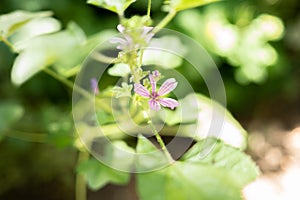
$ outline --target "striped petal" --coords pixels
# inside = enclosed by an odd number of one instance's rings
[[[149,78],[151,84],[152,90],[152,96],[154,96],[156,89],[156,80],[155,82],[154,78],[152,74],[151,75],[150,73]]]
[[[141,96],[150,98],[150,93],[144,86],[139,83],[135,83],[134,85],[134,89],[135,93],[139,94]]]
[[[173,109],[178,106],[179,106],[179,105],[178,101],[170,98],[163,98],[158,100],[161,105],[165,107],[169,107],[169,108]]]
[[[178,84],[176,80],[174,78],[170,78],[166,80],[161,86],[157,93],[159,95],[157,96],[162,96],[169,93],[176,88],[177,84]]]
[[[148,102],[150,107],[150,109],[154,110],[158,110],[162,108],[161,107],[158,101],[154,99],[150,99]]]

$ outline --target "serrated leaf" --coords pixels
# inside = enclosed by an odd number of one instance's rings
[[[0,103],[0,139],[3,134],[3,132],[7,129],[17,121],[21,118],[24,112],[23,107],[17,103],[5,101],[4,101]]]
[[[137,0],[88,0],[87,3],[90,4],[112,11],[120,15],[123,15],[124,11],[133,3]]]
[[[171,1],[167,1],[168,10],[180,11],[183,10],[193,8],[200,6],[201,6],[218,1],[220,0],[169,0]]]
[[[187,161],[197,162],[205,164],[213,165],[213,166],[227,170],[229,174],[231,174],[232,178],[241,188],[255,179],[259,173],[258,167],[256,165],[251,159],[250,157],[243,152],[235,148],[229,146],[225,144],[221,141],[219,141],[213,138],[209,138],[195,144],[182,158],[182,160]]]
[[[130,174],[128,173],[118,171],[109,167],[98,161],[94,159],[90,159],[80,164],[77,168],[77,172],[85,176],[88,186],[93,190],[97,190],[101,188],[107,184],[110,183],[121,185],[127,184],[130,178]]]
[[[176,162],[166,168],[152,172],[137,175],[137,187],[139,196],[141,200],[175,200],[190,199],[213,200],[218,200],[222,199],[227,200],[242,200],[241,195],[240,188],[236,182],[232,179],[231,174],[228,174],[226,170],[217,168],[209,165],[204,165],[200,163],[184,162]]]
[[[76,49],[80,47],[85,40],[85,35],[81,29],[74,23],[70,23],[66,30],[57,33],[46,35],[40,36],[35,38],[30,41],[30,45],[25,49],[20,54],[16,59],[13,66],[11,75],[12,81],[15,85],[19,85],[23,83],[31,77],[42,69],[48,66],[53,64],[57,61],[61,59],[71,59],[65,56],[68,55]]]
[[[53,13],[49,11],[41,12],[31,12],[19,10],[6,14],[0,16],[0,35],[7,38],[8,37],[17,30],[31,20],[36,18],[47,17],[52,15]],[[0,39],[1,41],[1,36]]]

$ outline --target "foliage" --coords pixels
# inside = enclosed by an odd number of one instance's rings
[[[92,189],[96,190],[104,186],[108,183],[120,184],[124,184],[128,183],[129,179],[129,174],[115,170],[110,167],[103,164],[94,159],[90,159],[80,164],[77,169],[78,173],[83,174],[85,177],[87,181],[88,186]]]
[[[163,8],[168,14],[160,21],[151,17],[151,1],[149,1],[147,15],[127,17],[126,11],[133,8],[135,0],[88,0],[87,3],[117,13],[121,23],[116,27],[122,36],[110,37],[117,32],[108,29],[89,36],[76,22],[70,22],[65,26],[48,11],[38,12],[17,11],[0,16],[1,39],[16,55],[11,72],[11,80],[14,85],[21,86],[43,71],[67,86],[86,100],[73,103],[73,112],[79,112],[80,116],[74,116],[75,121],[79,118],[82,123],[73,125],[70,114],[62,113],[54,107],[44,108],[37,112],[37,118],[43,121],[40,125],[45,133],[22,133],[17,137],[25,139],[32,137],[34,142],[43,142],[60,147],[73,147],[82,153],[88,150],[96,157],[80,161],[76,168],[77,178],[82,175],[90,189],[97,190],[108,184],[126,185],[130,180],[131,172],[144,172],[136,174],[136,190],[141,200],[156,199],[202,199],[206,200],[221,199],[242,199],[241,190],[258,176],[259,171],[254,162],[243,151],[247,144],[247,133],[228,111],[218,103],[200,94],[183,94],[176,100],[173,93],[178,83],[173,77],[166,77],[171,70],[181,70],[188,66],[184,59],[169,52],[159,52],[146,48],[151,45],[164,49],[170,47],[177,49],[183,54],[187,53],[189,47],[173,36],[154,37],[164,28],[180,10],[175,24],[201,43],[215,56],[224,58],[229,65],[237,67],[234,71],[236,80],[242,84],[254,82],[260,83],[266,80],[269,66],[275,65],[279,57],[272,42],[282,38],[284,30],[283,22],[275,16],[268,14],[254,15],[254,11],[245,6],[245,10],[232,17],[222,4],[208,6],[200,10],[185,10],[215,2],[215,0],[172,0],[164,2]],[[99,95],[86,84],[77,84],[75,76],[80,75],[84,60],[100,43],[104,43],[108,38],[113,39],[109,42],[114,45],[116,52],[109,54],[90,54],[101,63],[107,63],[109,67],[105,75],[108,81],[99,83]],[[0,137],[13,137],[12,127],[20,122],[25,111],[19,103],[11,102],[0,102]],[[172,152],[165,143],[164,136],[181,137],[188,138],[196,144],[188,146],[188,151],[175,160],[172,156]],[[213,114],[223,116],[222,120],[223,129],[208,135]],[[121,77],[120,84],[113,86],[114,77]],[[92,151],[98,148],[102,150],[100,156]],[[166,124],[162,130],[156,128],[157,124]],[[130,120],[124,114],[123,109],[129,114]],[[131,136],[138,137],[133,142]],[[91,106],[94,111],[91,115]],[[134,123],[142,128],[133,125]]]
[[[182,158],[182,159],[163,169],[152,172],[137,175],[138,179],[138,189],[141,199],[145,200],[150,199],[202,199],[241,199],[240,189],[248,183],[254,180],[258,172],[255,165],[248,156],[233,148],[225,145],[219,141],[211,153],[203,159],[199,156],[205,147],[203,141],[194,145]],[[152,152],[155,148],[149,141],[142,144],[149,147],[143,147],[140,153]],[[157,157],[155,162],[160,162],[161,158]],[[213,139],[208,139],[212,142],[216,141]],[[141,138],[138,139],[146,141]]]
[[[281,39],[283,35],[284,29],[283,23],[278,17],[267,14],[263,14],[253,18],[254,10],[246,4],[238,7],[239,11],[236,15],[232,16],[233,14],[229,12],[229,10],[219,5],[208,7],[204,12],[200,13],[194,10],[191,10],[180,14],[177,19],[177,23],[186,31],[195,38],[209,50],[210,52],[222,57],[226,58],[229,64],[237,67],[235,71],[235,79],[241,84],[249,84],[250,82],[261,83],[267,80],[268,72],[268,68],[276,64],[278,60],[278,53],[270,43],[271,41],[275,41]]]

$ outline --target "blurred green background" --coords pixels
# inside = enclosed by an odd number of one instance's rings
[[[288,129],[295,127],[299,120],[300,111],[300,5],[298,0],[234,0],[219,2],[196,9],[180,12],[168,27],[190,36],[203,45],[212,56],[217,64],[222,75],[226,88],[228,108],[239,121],[247,128],[253,120],[266,124],[275,120]],[[76,161],[76,151],[72,146],[73,135],[71,113],[71,91],[60,83],[44,73],[40,73],[20,87],[13,86],[10,81],[10,72],[15,56],[6,45],[0,42],[0,124],[9,118],[6,108],[10,108],[16,116],[23,112],[23,116],[10,131],[0,128],[0,199],[74,199],[74,168]],[[17,10],[26,10],[30,11],[53,10],[55,18],[61,21],[64,27],[71,21],[76,22],[85,32],[88,36],[106,29],[114,29],[118,23],[117,16],[111,12],[86,4],[85,0],[1,0],[0,15]],[[135,14],[145,14],[147,1],[139,0],[126,11],[126,17]],[[153,2],[152,16],[155,23],[166,14],[160,10],[163,1],[157,0]],[[186,74],[193,86],[200,92],[202,85],[198,83],[197,77],[193,77],[192,73],[180,68],[182,72]],[[101,192],[111,193],[110,185]],[[13,102],[17,102],[22,107],[16,107]],[[126,194],[121,191],[125,199]],[[128,198],[134,198],[128,194]]]

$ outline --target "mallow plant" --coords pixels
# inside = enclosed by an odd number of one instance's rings
[[[160,22],[154,23],[151,17],[151,0],[147,2],[148,6],[144,16],[136,15],[125,17],[124,11],[136,0],[88,0],[87,3],[115,12],[120,22],[113,30],[106,30],[88,37],[78,25],[72,22],[63,31],[59,21],[51,16],[51,11],[36,12],[16,11],[0,16],[1,39],[16,55],[11,72],[11,80],[14,85],[19,86],[38,73],[44,72],[66,85],[72,92],[72,106],[73,128],[66,131],[75,131],[70,143],[78,150],[78,162],[76,168],[76,200],[87,200],[86,187],[96,191],[110,183],[124,185],[128,184],[132,176],[135,176],[136,192],[140,200],[181,200],[190,199],[217,200],[221,199],[234,200],[243,199],[242,189],[258,176],[259,170],[249,156],[244,153],[247,141],[247,133],[225,108],[226,98],[221,76],[212,60],[203,48],[192,39],[183,34],[164,28],[180,11],[214,2],[214,0],[167,0],[161,7],[167,14]],[[191,84],[180,71],[182,67],[191,69],[191,73],[198,73],[200,79],[206,83],[210,96],[208,97],[196,92],[197,85]],[[8,116],[5,129],[23,116],[17,105],[8,104],[0,107]],[[115,77],[107,81],[103,81],[110,77]]]

